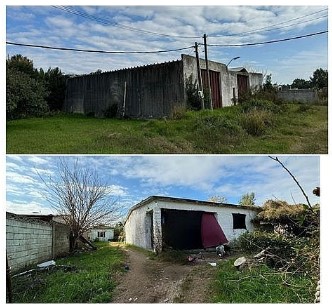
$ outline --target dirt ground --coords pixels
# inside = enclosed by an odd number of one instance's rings
[[[119,283],[114,292],[112,303],[206,303],[210,302],[209,296],[211,292],[209,288],[213,277],[216,272],[216,267],[211,266],[208,262],[218,262],[223,261],[214,253],[204,253],[204,259],[197,259],[193,264],[188,262],[188,264],[184,265],[173,263],[150,259],[142,252],[128,248],[124,248],[127,255],[127,264],[129,268],[126,273],[119,278]]]

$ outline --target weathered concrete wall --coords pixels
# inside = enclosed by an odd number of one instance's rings
[[[233,98],[238,99],[238,91],[237,72],[232,71],[228,70],[225,64],[212,61],[208,61],[209,65],[209,70],[219,72],[220,76],[220,93],[223,107],[233,105]],[[197,62],[195,57],[186,55],[182,55],[184,75],[185,81],[192,75],[194,81],[198,82]],[[249,88],[252,90],[258,90],[262,86],[263,80],[263,75],[260,73],[248,73],[249,79]],[[200,59],[200,69],[206,69],[206,63],[204,59]]]
[[[220,92],[222,102],[222,106],[228,106],[232,105],[233,92],[232,89],[233,87],[237,88],[237,82],[236,77],[228,73],[227,69],[225,64],[220,63],[212,61],[208,61],[209,65],[209,70],[221,73],[220,74]],[[198,75],[196,58],[191,56],[186,55],[182,55],[184,75],[185,81],[192,75],[194,81],[198,82]],[[204,59],[200,59],[200,69],[206,69],[206,63]]]
[[[103,73],[72,78],[67,81],[66,96],[64,107],[64,111],[67,112],[87,114],[92,113],[99,117],[103,117],[107,109],[116,103],[120,116],[125,104],[125,115],[130,117],[139,118],[160,118],[166,116],[170,116],[175,106],[185,106],[182,61],[174,61],[165,63],[145,66]]]
[[[247,209],[240,206],[225,207],[223,206],[218,207],[214,206],[200,205],[196,203],[182,203],[162,201],[153,201],[149,203],[137,208],[131,212],[125,224],[126,243],[133,244],[148,249],[155,249],[156,246],[152,246],[150,227],[149,221],[149,217],[153,212],[153,220],[154,244],[160,244],[162,240],[161,219],[161,209],[170,209],[192,211],[199,211],[215,213],[219,224],[223,230],[228,240],[230,241],[235,239],[246,231],[252,231],[254,227],[251,221],[258,213],[254,210]],[[246,215],[245,221],[246,225],[246,229],[233,229],[233,213],[238,213]]]
[[[263,74],[259,73],[249,73],[249,78],[250,90],[254,92],[259,90],[260,89],[261,89],[263,82]]]
[[[66,226],[56,223],[52,223],[30,218],[25,218],[12,214],[7,213],[6,220],[6,248],[9,264],[14,272],[31,265],[48,260],[69,252],[69,231]]]
[[[297,89],[299,90],[294,90],[278,91],[277,94],[277,98],[287,102],[314,102],[318,100],[319,98],[317,92],[317,91],[310,89]]]

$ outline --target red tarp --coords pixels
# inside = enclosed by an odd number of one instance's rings
[[[213,213],[204,213],[202,214],[201,225],[201,234],[202,244],[204,248],[213,247],[223,244],[227,243],[228,241],[225,235],[218,222]]]

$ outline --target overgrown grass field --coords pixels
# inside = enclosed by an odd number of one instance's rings
[[[74,266],[74,270],[65,271],[61,269],[36,272],[31,275],[25,275],[12,278],[13,294],[13,303],[107,303],[111,301],[112,295],[112,290],[116,287],[115,277],[117,273],[124,270],[123,262],[124,256],[120,248],[113,247],[107,242],[95,243],[99,248],[95,251],[80,253],[76,255],[61,259],[55,261],[57,265],[61,265]]]
[[[7,128],[6,141],[8,154],[17,153],[44,154],[48,153],[85,154],[131,154],[158,153],[162,154],[173,153],[224,153],[228,154],[251,153],[326,154],[328,149],[327,134],[327,106],[294,104],[276,105],[269,103],[264,104],[260,103],[223,108],[218,110],[188,111],[182,111],[175,113],[173,119],[148,120],[120,119],[99,119],[77,115],[56,115],[51,117],[14,120],[7,122]]]

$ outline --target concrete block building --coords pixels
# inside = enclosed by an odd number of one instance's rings
[[[150,250],[159,250],[166,246],[176,249],[184,250],[201,249],[212,247],[229,242],[235,239],[245,232],[254,230],[252,221],[259,211],[259,207],[248,207],[237,205],[215,203],[211,202],[169,197],[151,196],[131,208],[129,212],[124,225],[126,242]]]
[[[63,108],[65,112],[71,113],[92,114],[97,117],[104,117],[112,108],[117,110],[118,116],[137,118],[155,118],[170,117],[175,108],[187,107],[187,97],[186,86],[189,81],[198,83],[198,71],[200,71],[203,87],[207,89],[208,81],[205,61],[200,59],[200,70],[197,69],[196,57],[182,54],[180,60],[107,72],[74,77],[67,80],[65,103]],[[209,61],[209,70],[211,90],[211,96],[213,108],[231,106],[241,95],[250,90],[256,90],[262,86],[263,80],[263,75],[259,73],[250,73],[244,68],[229,69],[225,64]]]

